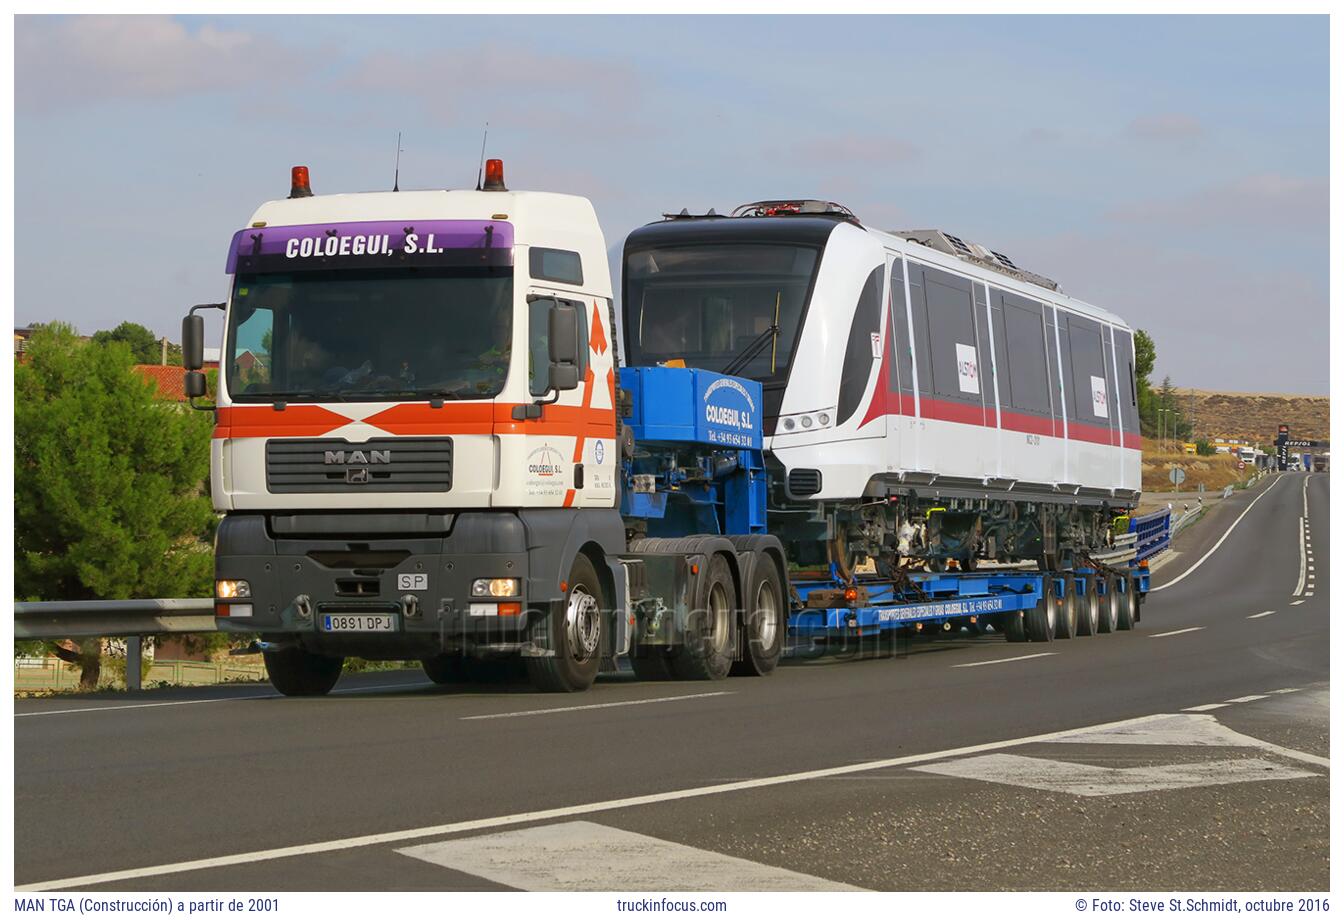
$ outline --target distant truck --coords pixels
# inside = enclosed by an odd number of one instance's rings
[[[259,634],[270,680],[284,695],[326,694],[338,680],[344,657],[420,661],[436,683],[493,678],[519,663],[539,690],[580,691],[625,659],[641,679],[706,679],[771,673],[789,642],[802,649],[889,638],[901,632],[994,628],[1012,641],[1041,641],[1133,628],[1149,581],[1142,557],[1166,545],[1168,516],[1129,517],[1138,497],[1138,434],[1131,334],[1118,318],[1064,296],[996,254],[960,256],[863,227],[848,211],[817,202],[758,202],[736,218],[671,219],[632,234],[626,250],[626,323],[618,336],[605,243],[590,202],[574,196],[508,190],[500,160],[488,160],[480,189],[313,196],[307,168],[293,168],[289,198],[261,204],[228,248],[229,299],[193,308],[182,325],[186,393],[203,397],[204,309],[225,311],[223,359],[211,446],[211,491],[217,511],[215,614],[221,631]],[[1037,568],[982,565],[1027,559]]]

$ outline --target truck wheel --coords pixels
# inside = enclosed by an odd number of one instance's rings
[[[1120,596],[1119,603],[1120,608],[1117,625],[1118,629],[1124,631],[1135,629],[1138,604],[1135,582],[1124,577],[1118,577],[1115,582],[1115,588],[1123,584],[1126,589]]]
[[[733,652],[733,623],[735,618],[736,594],[732,571],[723,554],[715,553],[708,557],[694,608],[688,615],[684,644],[674,651],[670,659],[673,675],[682,680],[716,680],[726,677],[732,664]]]
[[[269,680],[273,687],[282,694],[288,696],[318,696],[327,694],[336,684],[341,673],[344,658],[332,658],[311,653],[297,646],[262,653]]]
[[[1031,641],[1049,642],[1055,638],[1059,612],[1050,591],[1047,585],[1047,589],[1035,607],[1025,611],[1024,622],[1026,634]]]
[[[1048,580],[1047,591],[1051,603],[1057,611],[1055,638],[1060,639],[1071,639],[1076,637],[1078,633],[1078,607],[1076,594],[1066,590],[1062,596],[1056,593],[1057,580],[1052,578]],[[1072,576],[1066,576],[1063,581],[1067,585],[1072,585]]]
[[[1097,579],[1093,576],[1087,576],[1084,580],[1084,592],[1080,599],[1081,603],[1078,620],[1078,636],[1092,636],[1098,634],[1100,627],[1100,600],[1097,589]],[[1076,595],[1076,589],[1072,592]]]
[[[757,552],[751,578],[744,596],[743,623],[743,651],[741,659],[733,662],[729,673],[736,676],[764,676],[774,670],[780,660],[787,624],[787,613],[781,579],[773,559],[769,554]]]
[[[1107,588],[1106,595],[1100,599],[1100,618],[1099,629],[1100,633],[1112,633],[1119,629],[1121,598],[1118,579],[1111,578],[1105,581]],[[1100,585],[1102,581],[1099,576],[1096,583]]]
[[[587,689],[595,680],[600,664],[607,608],[601,585],[592,562],[582,553],[575,557],[567,582],[568,586],[565,600],[557,615],[553,613],[548,619],[549,643],[555,654],[550,657],[530,657],[525,659],[527,674],[534,687],[545,692],[573,692]]]

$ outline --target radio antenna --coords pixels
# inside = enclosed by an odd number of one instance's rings
[[[478,180],[476,190],[480,191],[482,187],[483,167],[485,159],[486,141],[488,134],[488,121],[486,121],[482,141],[480,159],[480,164],[478,168]]]
[[[399,130],[397,140],[396,163],[394,173],[394,185],[393,192],[399,192],[399,159],[402,151],[401,142],[402,134]]]

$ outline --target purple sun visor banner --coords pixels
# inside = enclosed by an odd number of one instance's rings
[[[226,265],[227,274],[363,268],[433,267],[511,267],[514,230],[508,222],[471,220],[404,220],[280,226],[242,229],[233,236]]]

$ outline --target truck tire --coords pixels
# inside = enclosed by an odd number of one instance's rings
[[[1084,592],[1079,599],[1081,603],[1078,619],[1078,636],[1092,636],[1098,634],[1100,627],[1100,600],[1097,588],[1097,580],[1095,576],[1085,576],[1084,581]],[[1072,592],[1076,595],[1076,589]]]
[[[1125,589],[1120,597],[1120,611],[1117,626],[1119,630],[1126,631],[1134,629],[1136,625],[1138,602],[1135,582],[1125,577],[1118,577],[1116,581],[1116,586],[1123,585]]]
[[[737,603],[733,571],[723,553],[713,553],[707,556],[694,607],[688,614],[684,644],[673,650],[670,662],[674,676],[683,680],[717,680],[726,677],[733,662],[734,644],[733,640]]]
[[[269,681],[276,690],[286,696],[318,696],[328,694],[340,678],[344,658],[332,658],[311,653],[297,646],[293,646],[273,651],[264,651],[263,656]]]
[[[1003,614],[996,628],[1003,632],[1007,641],[1011,643],[1026,642],[1028,638],[1026,630],[1025,617],[1024,613],[1019,610]]]
[[[600,665],[607,618],[609,611],[601,583],[591,561],[580,552],[575,558],[569,574],[565,599],[559,610],[548,617],[549,646],[555,653],[549,657],[527,657],[525,663],[528,677],[535,688],[544,692],[575,692],[587,689],[595,681]]]
[[[1057,612],[1055,638],[1060,639],[1074,639],[1078,633],[1078,621],[1079,611],[1076,594],[1071,591],[1066,590],[1063,595],[1056,595],[1057,580],[1052,578],[1047,580],[1047,593]],[[1063,581],[1066,586],[1071,586],[1073,582],[1071,576],[1064,576]]]
[[[1056,635],[1059,612],[1048,588],[1039,600],[1035,607],[1025,611],[1024,622],[1026,634],[1031,641],[1040,642],[1052,642]]]
[[[637,635],[632,638],[630,654],[631,667],[637,679],[644,681],[665,681],[674,678],[670,662],[671,650],[663,645],[642,645]],[[666,538],[642,538],[631,542],[629,546],[630,552],[672,552],[673,540]]]
[[[1103,581],[1107,588],[1106,595],[1100,599],[1100,613],[1099,632],[1105,634],[1116,632],[1119,628],[1120,607],[1122,599],[1119,588],[1119,580],[1115,578],[1110,578]],[[1096,583],[1103,584],[1102,580],[1099,576]]]
[[[782,581],[774,560],[769,554],[756,550],[750,578],[743,594],[741,657],[731,665],[729,673],[735,676],[765,676],[774,670],[780,659],[787,627],[787,608]]]

